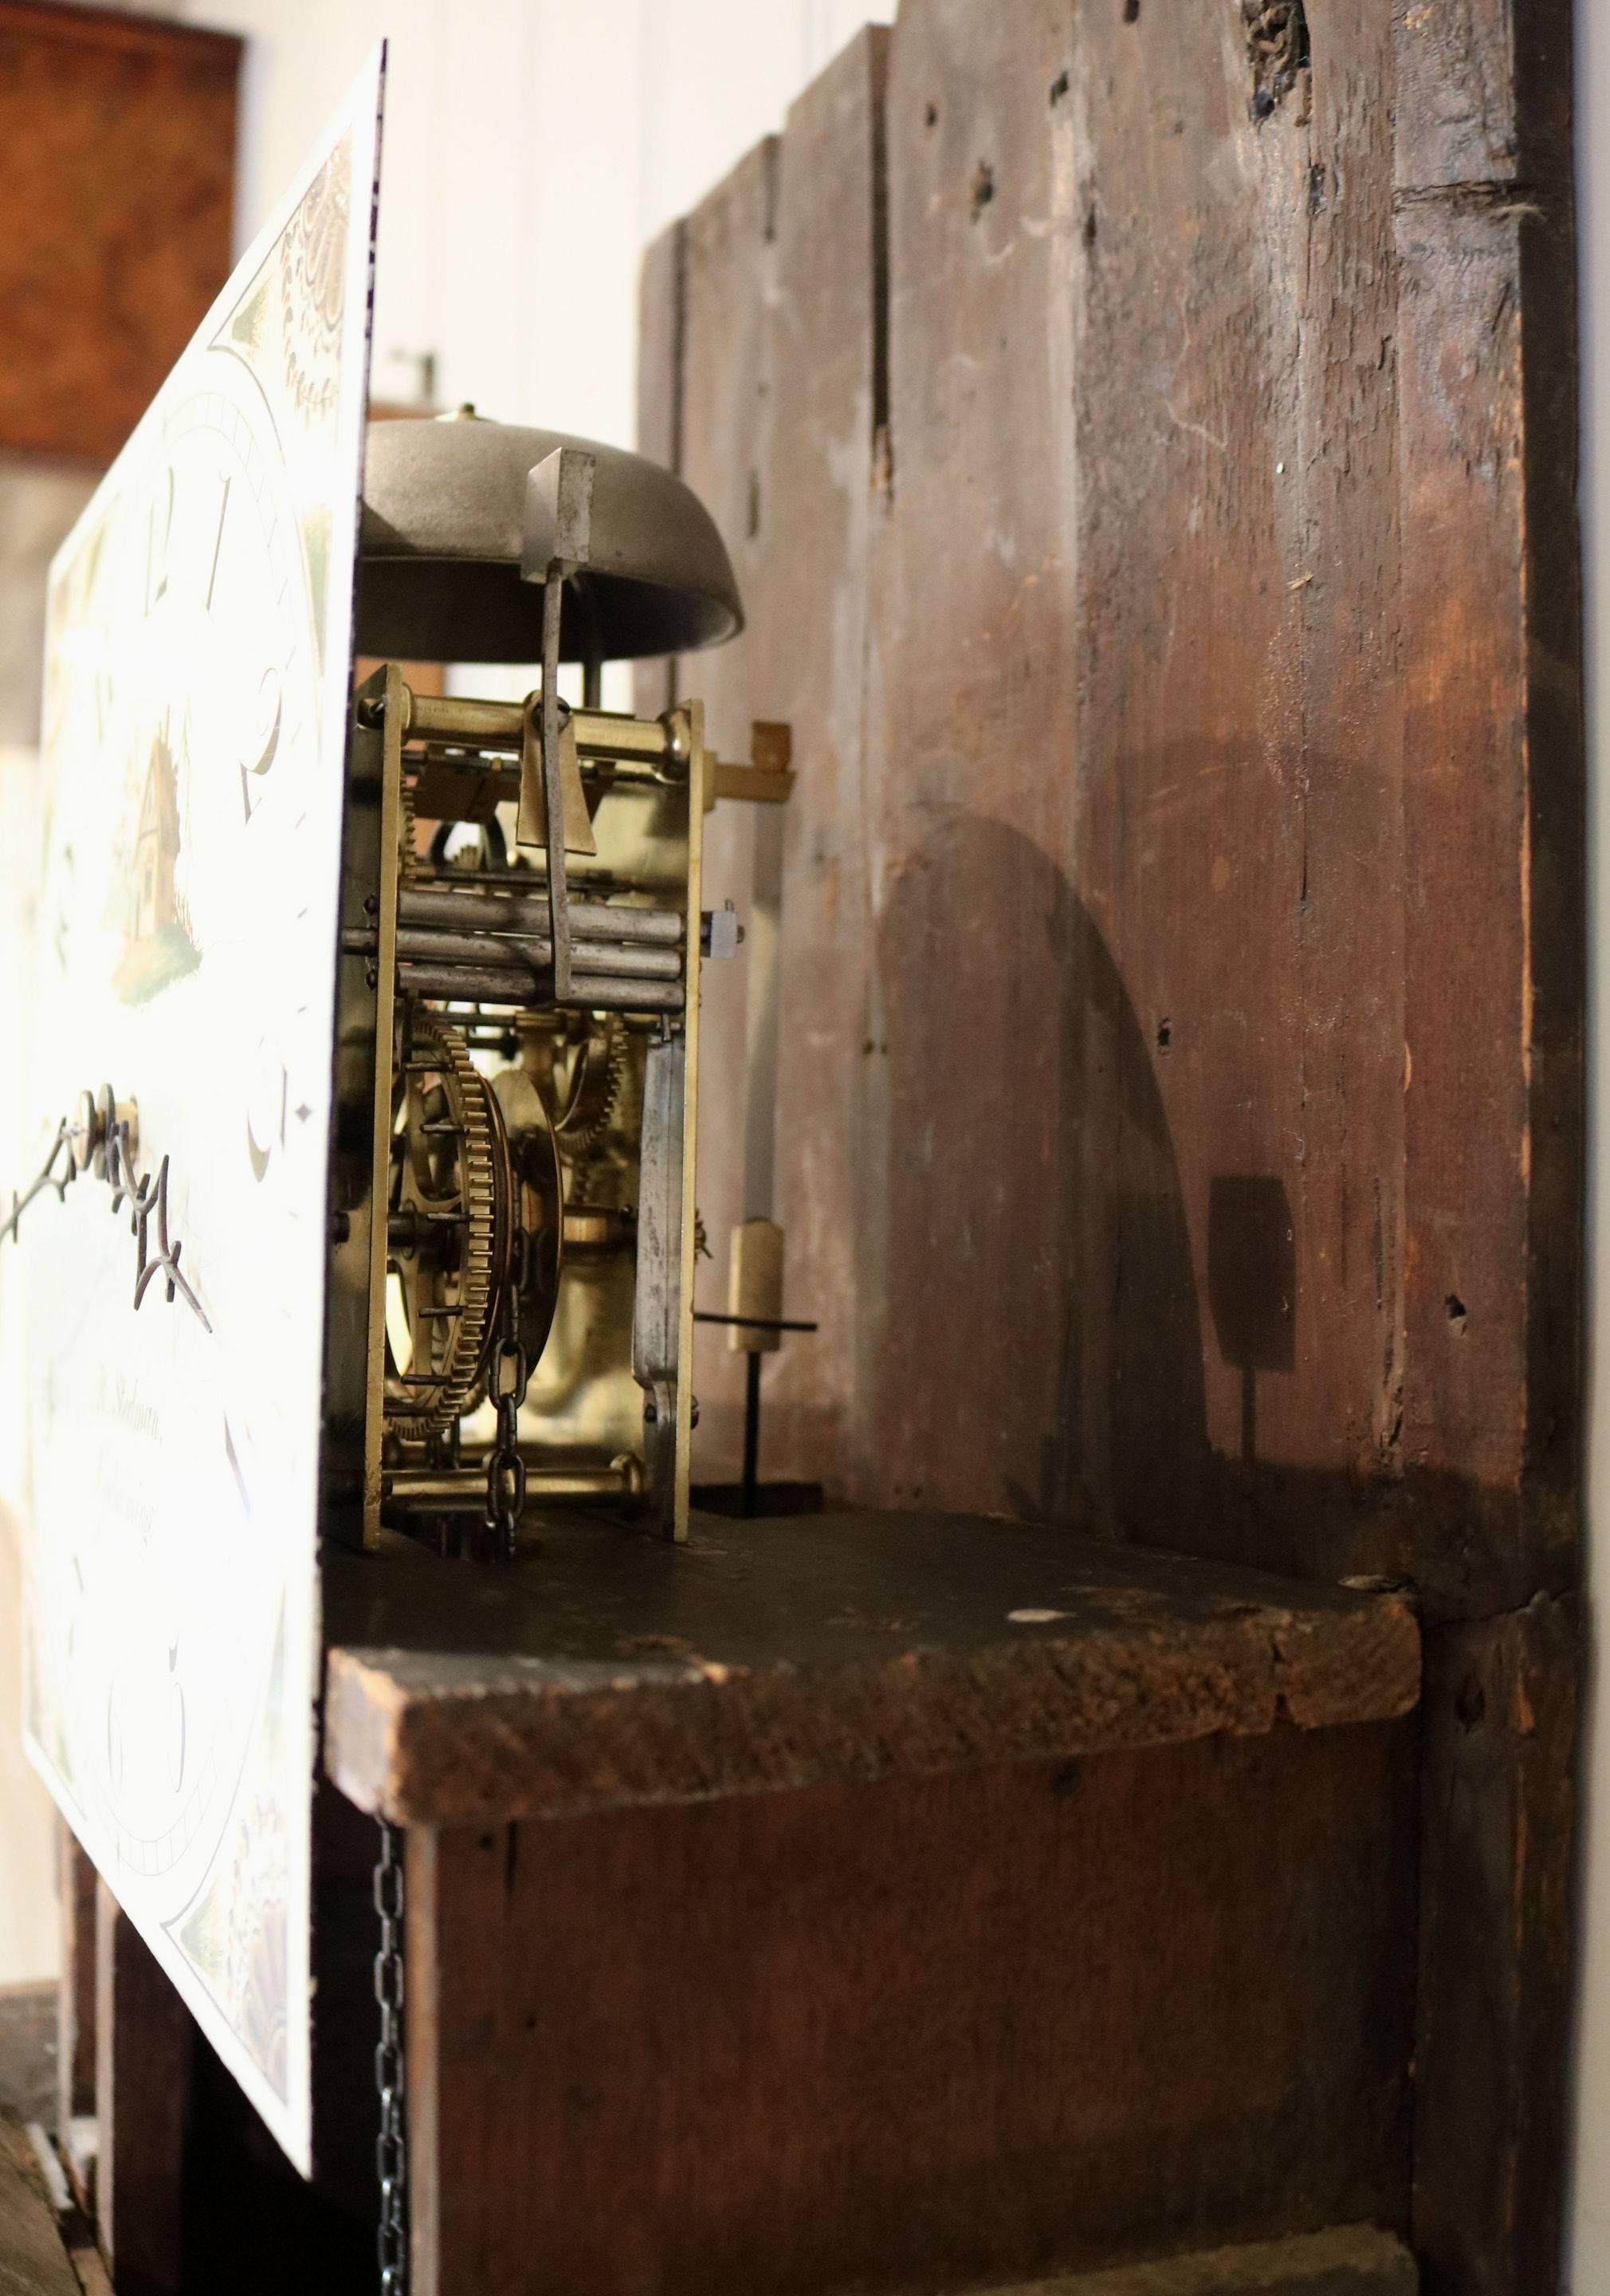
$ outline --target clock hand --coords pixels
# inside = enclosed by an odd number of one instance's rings
[[[18,1234],[21,1214],[47,1188],[54,1189],[60,1201],[77,1172],[70,1156],[71,1127],[66,1119],[58,1127],[44,1166],[29,1189],[20,1196],[13,1191],[11,1214],[0,1226],[0,1242]],[[58,1176],[54,1168],[64,1148],[70,1150],[63,1171]]]
[[[137,1128],[136,1103],[119,1103],[109,1086],[97,1098],[88,1092],[81,1095],[78,1120],[61,1119],[44,1168],[24,1196],[13,1193],[12,1212],[0,1226],[0,1242],[18,1236],[21,1214],[47,1187],[54,1190],[60,1201],[75,1178],[91,1169],[111,1188],[111,1211],[130,1206],[130,1228],[137,1245],[134,1306],[137,1311],[152,1283],[161,1277],[168,1303],[182,1295],[208,1332],[213,1328],[194,1291],[180,1269],[181,1243],[169,1238],[168,1201],[169,1160],[165,1154],[155,1175],[138,1175],[133,1156]],[[64,1148],[70,1152],[61,1172],[55,1168]],[[155,1219],[155,1250],[151,1249],[151,1226]]]
[[[151,1283],[159,1273],[165,1279],[167,1300],[170,1303],[181,1293],[208,1332],[212,1328],[200,1303],[179,1269],[180,1243],[169,1241],[168,1224],[168,1158],[164,1154],[153,1185],[149,1176],[138,1181],[133,1194],[134,1214],[131,1224],[137,1237],[138,1254],[134,1304],[137,1311]],[[155,1255],[148,1257],[148,1230],[153,1210],[157,1221],[158,1248]]]

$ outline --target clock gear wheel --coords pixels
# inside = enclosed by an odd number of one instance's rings
[[[617,1112],[627,1070],[627,1033],[619,1014],[603,1014],[575,1053],[564,1105],[554,1120],[554,1135],[560,1154],[572,1168],[579,1165],[596,1146]]]
[[[501,1070],[492,1084],[508,1138],[520,1243],[516,1260],[519,1278],[518,1325],[519,1344],[530,1366],[535,1367],[545,1348],[556,1310],[563,1254],[565,1185],[557,1141],[545,1102],[534,1080],[519,1067]]]
[[[416,832],[415,791],[412,782],[405,778],[401,785],[398,821],[398,882],[405,887],[413,885],[418,878],[418,858]]]
[[[388,1314],[387,1431],[407,1441],[443,1432],[475,1406],[484,1390],[501,1292],[509,1262],[515,1191],[507,1133],[494,1090],[471,1062],[462,1035],[432,1015],[414,1014],[405,1063],[394,1092],[387,1310]]]

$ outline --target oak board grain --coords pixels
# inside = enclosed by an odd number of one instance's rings
[[[542,1549],[491,1579],[396,1539],[379,1555],[340,1559],[326,1579],[331,1627],[324,1754],[331,1779],[360,1807],[404,1824],[441,1824],[679,1801],[1042,1755],[1075,1756],[1215,1734],[1265,1734],[1284,1718],[1309,1729],[1403,1715],[1418,1696],[1418,1624],[1400,1597],[1311,1587],[1222,1566],[1113,1551],[1057,1529],[958,1518],[846,1513],[732,1525],[696,1517],[685,1547],[593,1522],[554,1523]]]
[[[415,2284],[421,2296],[632,2296],[939,2291],[1360,2221],[1406,2229],[1415,1733],[1408,1719],[959,1769],[542,1822],[410,1830],[409,2062]]]

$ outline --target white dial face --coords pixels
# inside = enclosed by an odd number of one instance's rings
[[[48,1554],[68,1599],[53,1606],[59,1667],[105,1684],[103,1713],[76,1693],[61,1702],[73,1776],[164,1921],[181,1915],[211,1864],[240,1780],[240,1754],[266,1693],[283,1598],[282,1551],[253,1525],[305,1507],[315,1475],[332,954],[327,810],[320,806],[319,676],[297,526],[257,384],[232,354],[214,353],[206,385],[168,406],[97,536],[75,628],[98,645],[93,672],[70,685],[52,745],[64,758],[120,760],[121,787],[102,772],[67,775],[53,791],[36,1088],[44,1111],[70,1110],[77,1091],[108,1084],[137,1103],[136,1166],[148,1172],[168,1159],[169,1234],[206,1323],[158,1281],[135,1311],[135,1248],[104,1186],[78,1185],[52,1220],[37,1214],[26,1239],[37,1290],[31,1326],[45,1377],[34,1446],[37,1517],[62,1527]],[[86,1448],[105,1486],[83,1505]]]
[[[105,481],[53,570],[45,747],[47,824],[40,893],[32,1098],[43,1150],[86,1090],[133,1103],[132,1162],[151,1196],[142,1242],[108,1182],[93,1170],[29,1211],[20,1239],[29,1383],[29,1732],[36,1756],[88,1849],[289,2150],[307,2154],[307,1877],[317,1636],[316,1549],[339,861],[354,535],[366,376],[365,307],[376,91],[372,80],[282,227],[250,257]]]

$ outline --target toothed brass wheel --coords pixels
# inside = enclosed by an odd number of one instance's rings
[[[472,1063],[461,1034],[432,1016],[415,1015],[407,1061],[394,1092],[387,1303],[386,1410],[388,1431],[412,1441],[442,1432],[475,1406],[484,1390],[503,1274],[507,1267],[513,1187],[506,1132],[495,1095]]]
[[[521,1069],[511,1067],[499,1072],[493,1087],[503,1119],[515,1183],[518,1222],[524,1237],[519,1305],[519,1341],[530,1365],[535,1367],[542,1357],[554,1319],[562,1260],[565,1210],[563,1172],[547,1107],[535,1082]]]

